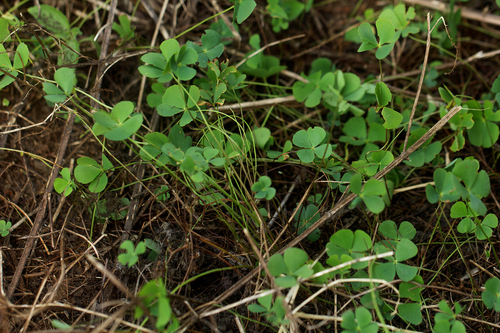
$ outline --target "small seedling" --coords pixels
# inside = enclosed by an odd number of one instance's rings
[[[398,277],[407,282],[412,280],[416,275],[418,271],[417,267],[411,266],[401,263],[416,256],[418,252],[417,246],[410,240],[416,236],[416,231],[412,224],[405,221],[401,223],[399,230],[394,221],[385,221],[379,226],[379,231],[386,240],[376,243],[374,247],[376,253],[383,253],[389,251],[394,251],[396,255],[384,258],[389,262],[381,264],[376,264],[375,271],[376,276],[387,281],[392,281],[397,273]]]
[[[125,250],[126,252],[118,255],[118,261],[122,264],[131,267],[137,263],[139,259],[139,255],[143,254],[146,250],[146,246],[142,241],[137,244],[137,247],[135,247],[132,241],[128,240],[123,242],[120,246],[120,248]]]
[[[0,220],[0,234],[3,238],[4,237],[8,235],[10,231],[8,230],[10,229],[12,225],[10,221],[6,222],[5,220]]]
[[[129,20],[127,15],[119,15],[118,19],[120,23],[119,24],[115,22],[113,24],[112,29],[118,33],[121,39],[125,40],[130,39],[134,37],[134,28],[131,27],[130,20]]]
[[[272,183],[271,178],[267,176],[261,176],[258,181],[254,184],[252,185],[251,189],[253,192],[257,192],[254,197],[257,199],[261,199],[272,200],[274,197],[276,193],[276,189],[273,187],[271,187]]]
[[[103,111],[99,111],[93,115],[95,123],[92,129],[95,135],[104,135],[107,139],[115,141],[122,141],[132,136],[141,126],[143,121],[143,117],[141,113],[138,113],[131,115],[134,109],[133,103],[128,101],[122,101],[115,106],[110,113]]]
[[[309,204],[306,208],[301,206],[294,218],[298,221],[294,224],[297,230],[297,234],[300,235],[315,223],[320,218],[320,214],[318,212],[318,207],[314,204]],[[317,241],[321,235],[321,231],[318,229],[316,229],[307,236],[308,240],[312,242]]]
[[[266,316],[266,319],[275,326],[284,325],[288,324],[289,320],[285,319],[286,311],[283,305],[284,300],[283,296],[276,297],[273,305],[272,301],[273,295],[271,294],[258,298],[257,300],[259,304],[252,304],[248,305],[248,310],[253,313],[260,313]]]
[[[170,195],[168,186],[164,185],[163,185],[155,191],[156,201],[159,202],[165,202],[166,200],[170,198]]]
[[[62,178],[56,178],[54,182],[54,189],[59,193],[63,193],[64,191],[64,196],[66,197],[70,195],[76,187],[76,185],[72,179],[71,180],[70,170],[67,168],[63,168],[60,172]]]
[[[297,155],[303,163],[309,163],[314,162],[315,156],[321,159],[327,158],[331,155],[332,151],[332,146],[327,143],[321,144],[327,136],[326,132],[323,128],[319,127],[314,127],[307,130],[301,130],[296,133],[293,137],[293,143],[300,148],[304,148],[297,151]]]
[[[306,252],[301,249],[295,248],[290,248],[285,251],[283,255],[279,254],[275,254],[268,260],[268,267],[271,275],[275,277],[275,283],[282,288],[290,288],[297,284],[297,277],[306,278],[314,273],[313,269],[309,268],[307,261],[308,261],[308,256]]]
[[[354,313],[352,310],[347,311],[342,314],[342,320],[341,327],[344,328],[343,333],[375,333],[379,330],[378,326],[372,319],[372,315],[369,310],[363,307],[357,307]]]
[[[5,74],[0,71],[0,90],[12,83],[22,70],[26,68],[29,64],[29,51],[27,45],[23,43],[21,43],[17,46],[14,58],[14,63],[12,64],[9,57],[9,54],[4,47],[3,44],[0,44],[0,69],[7,71],[8,75],[2,76]]]
[[[498,312],[500,311],[500,280],[494,277],[487,280],[484,287],[486,289],[482,292],[481,296],[484,303],[488,309],[493,309]]]
[[[455,309],[453,312],[446,301],[443,300],[439,302],[439,309],[443,312],[435,314],[435,324],[433,328],[436,333],[465,333],[466,329],[463,323],[457,320],[457,316],[461,313],[463,309],[458,302],[455,302]]]
[[[89,188],[90,192],[97,193],[102,192],[105,188],[108,182],[108,178],[105,172],[113,168],[113,166],[107,157],[103,153],[102,158],[102,166],[97,163],[94,159],[87,157],[82,157],[77,160],[77,166],[74,171],[75,179],[79,182],[83,184],[89,184]]]
[[[374,179],[369,179],[362,189],[362,175],[359,173],[354,174],[350,181],[350,188],[353,193],[358,194],[358,198],[356,198],[350,206],[354,206],[361,201],[363,201],[368,209],[375,214],[381,213],[385,209],[385,204],[383,196],[387,194],[387,190],[384,182]]]
[[[161,278],[157,280],[152,280],[145,284],[138,293],[138,297],[144,305],[142,306],[136,306],[133,318],[138,319],[146,314],[143,309],[149,309],[149,315],[155,319],[155,326],[158,331],[168,333],[175,332],[179,326],[179,322],[172,310],[168,296],[162,279]]]

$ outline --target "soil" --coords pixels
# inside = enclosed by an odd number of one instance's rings
[[[251,272],[256,257],[246,252],[251,247],[240,229],[240,239],[235,239],[229,227],[238,228],[228,212],[208,205],[199,205],[195,194],[165,176],[146,182],[137,196],[136,214],[130,231],[125,231],[125,219],[99,221],[92,217],[91,208],[98,199],[106,199],[108,213],[129,212],[119,200],[125,197],[132,199],[139,159],[123,144],[111,143],[107,146],[110,153],[127,166],[128,172],[117,172],[111,175],[112,189],[101,198],[82,187],[66,198],[46,187],[61,144],[67,120],[59,116],[46,119],[52,112],[40,93],[18,81],[1,91],[1,99],[11,103],[0,111],[0,124],[5,125],[11,120],[8,112],[16,113],[14,125],[8,128],[22,130],[0,136],[0,218],[17,226],[9,235],[0,239],[1,269],[0,332],[41,332],[53,329],[52,319],[72,324],[75,332],[135,331],[127,322],[141,324],[133,316],[133,300],[123,288],[134,294],[149,280],[163,277],[166,289],[170,291],[203,272],[215,271],[184,285],[171,296],[173,311],[179,318],[192,320],[195,309],[201,309]],[[435,277],[421,295],[433,305],[442,299],[464,302],[467,306],[467,315],[484,321],[464,320],[468,330],[480,332],[490,331],[485,322],[497,322],[493,313],[485,310],[481,315],[469,298],[478,296],[484,283],[491,275],[498,276],[494,260],[485,256],[485,251],[499,250],[497,230],[490,244],[469,242],[462,249],[462,258],[450,247],[442,246],[453,229],[444,219],[437,220],[436,206],[428,203],[422,188],[396,194],[390,206],[377,220],[411,221],[418,231],[415,243],[423,245],[414,263],[424,263],[420,273],[426,282]],[[311,62],[321,56],[330,59],[338,69],[365,77],[381,71],[375,56],[357,52],[358,45],[345,40],[341,37],[325,42],[357,21],[355,17],[370,7],[378,11],[393,1],[339,1],[324,2],[292,23],[287,31],[273,33],[269,16],[264,14],[266,3],[262,1],[240,31],[243,39],[240,44],[234,42],[223,56],[233,65],[242,59],[237,53],[249,52],[248,39],[251,33],[260,33],[262,46],[292,36],[304,36],[264,50],[266,54],[278,56],[289,71],[297,74],[309,72]],[[298,184],[284,214],[270,231],[275,237],[283,228],[287,228],[278,248],[296,237],[295,230],[285,224],[296,204],[308,190],[314,171],[296,164],[270,164],[263,167],[276,185],[279,201],[285,196],[295,177],[300,174],[304,180]],[[438,77],[440,81],[465,95],[480,99],[498,75],[500,56],[475,61],[468,66],[457,65],[448,75]],[[102,80],[100,97],[107,105],[113,105],[124,99],[137,102],[141,77],[136,68],[142,64],[139,56],[121,59],[107,71]],[[265,320],[249,313],[245,304],[202,320],[193,320],[189,332],[239,332],[234,313],[251,318],[246,323],[245,332],[272,332]],[[188,0],[183,2],[172,2],[165,15],[164,26],[171,35],[176,35],[214,14],[213,2],[206,0]],[[457,50],[461,58],[498,49],[498,28],[464,19],[469,24],[460,26]],[[486,199],[487,209],[500,215],[500,207],[495,199],[500,190],[497,166],[499,145],[484,150],[467,144],[464,149],[451,155],[451,159],[472,155],[491,176],[491,197]],[[61,167],[70,167],[79,157],[88,156],[100,161],[102,147],[82,123],[76,123],[72,129]],[[312,258],[320,254],[332,233],[345,227],[369,231],[373,218],[354,208],[332,223],[325,224],[319,242],[300,244]],[[110,52],[119,48],[126,53],[148,47],[156,25],[142,4],[135,13],[136,43],[123,45],[115,33],[108,44]],[[137,265],[129,269],[118,262],[119,246],[124,236],[134,241],[147,238],[157,241],[159,248],[158,258],[151,260],[142,255]],[[400,73],[419,69],[424,56],[425,45],[408,39],[398,63]],[[11,296],[8,291],[27,245],[30,232],[45,199],[47,203],[41,224],[19,280]],[[58,8],[72,20],[92,11],[94,2],[69,1],[42,1]],[[101,10],[82,24],[83,37],[94,36],[107,20],[107,11]],[[227,305],[254,294],[264,282],[256,278],[230,295],[221,305]],[[84,65],[78,68],[80,85],[90,91],[94,83],[97,66]],[[390,81],[392,86],[411,96],[418,88],[418,76]],[[341,301],[332,294],[324,296],[323,302],[312,302],[303,311],[311,313],[333,313],[324,305]],[[409,177],[404,186],[432,181],[433,166],[428,165]],[[37,76],[52,77],[53,71],[49,61],[38,58],[31,69]],[[164,183],[169,182],[171,197],[162,203],[157,202],[150,193]],[[282,131],[283,124],[270,122],[268,126],[281,146],[291,134]],[[199,38],[209,23],[203,23],[179,39],[180,43]],[[429,59],[453,64],[454,58],[432,47]],[[90,59],[99,60],[94,43],[86,42],[81,44],[81,52]],[[463,6],[481,11],[492,4],[488,1],[471,1]],[[135,1],[119,1],[118,10],[130,14],[134,9]],[[33,35],[46,36],[43,31],[26,29],[19,30],[20,37],[30,39]],[[290,86],[295,81],[282,74],[278,79],[271,77],[268,82]],[[23,5],[14,12],[24,14],[26,22],[36,22],[26,11],[31,3]],[[149,123],[153,113],[143,98],[141,109]],[[162,0],[146,1],[157,15],[161,11]],[[434,88],[424,88],[421,94],[437,97],[439,84]],[[161,118],[157,130],[165,132],[172,124]],[[157,170],[146,165],[145,177],[157,176]],[[312,330],[318,332],[334,332],[332,324]],[[99,270],[86,256],[96,257],[104,268]],[[392,73],[393,67],[390,63],[381,63],[384,73]],[[313,112],[297,102],[294,107],[305,114]],[[279,115],[287,122],[295,120],[281,109]],[[266,110],[255,110],[254,118],[262,120]],[[231,4],[226,1],[216,1],[221,8],[228,8]],[[0,10],[5,13],[11,6],[3,1]],[[318,183],[314,189],[326,191],[328,186]],[[324,208],[335,203],[332,193]],[[432,330],[423,324],[415,328],[421,331]],[[438,135],[443,138],[452,133],[445,129]],[[433,233],[436,223],[440,224],[440,234]],[[198,130],[193,126],[188,134],[195,136]],[[297,301],[306,299],[308,291],[303,292]],[[265,89],[254,86],[257,93],[266,93]],[[473,279],[462,278],[471,272],[475,275]],[[394,325],[405,327],[405,323],[394,321]],[[145,328],[155,329],[149,322]]]

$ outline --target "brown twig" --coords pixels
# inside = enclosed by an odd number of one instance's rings
[[[430,13],[427,13],[427,22],[428,32],[427,37],[426,48],[423,63],[421,74],[417,91],[413,106],[411,112],[409,119],[408,126],[403,147],[403,151],[406,150],[409,137],[411,130],[412,123],[415,113],[422,87],[425,75],[430,48],[431,33],[430,22]]]
[[[496,15],[482,13],[465,7],[461,7],[461,14],[462,18],[466,18],[477,21],[490,24],[496,25],[500,25],[500,16]],[[444,12],[449,12],[449,4],[434,0],[404,0],[402,1],[411,4],[418,5]],[[454,10],[459,10],[456,6]]]
[[[95,112],[98,108],[98,102],[100,98],[100,90],[104,73],[106,69],[106,58],[108,50],[110,37],[111,35],[115,12],[117,4],[117,0],[112,0],[109,11],[108,16],[108,20],[106,24],[107,25],[105,29],[100,56],[99,58],[102,62],[99,63],[96,76],[96,80],[94,84],[93,91],[93,95],[95,99],[91,101],[92,112]]]

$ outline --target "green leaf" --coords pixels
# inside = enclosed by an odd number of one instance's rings
[[[280,254],[274,254],[269,260],[267,264],[270,272],[272,276],[276,277],[282,275],[280,274],[285,274],[290,273],[287,267],[282,255]]]
[[[404,304],[400,304],[398,307],[398,313],[402,319],[409,322],[410,323],[415,325],[419,325],[422,321],[422,316],[421,307],[420,303],[406,303]]]
[[[167,63],[171,60],[172,56],[178,53],[180,49],[180,45],[176,39],[169,39],[161,43],[160,48],[161,51]]]
[[[396,223],[393,221],[388,220],[381,223],[378,229],[378,230],[385,238],[394,239],[394,240],[398,239],[398,235]]]
[[[51,325],[55,328],[59,330],[70,330],[72,329],[71,325],[65,323],[61,321],[54,319],[51,320]]]
[[[399,286],[400,297],[405,298],[410,298],[412,301],[417,302],[421,302],[421,299],[420,292],[425,289],[422,287],[418,287],[414,284],[410,282],[402,282]],[[414,281],[420,284],[424,284],[423,280],[421,276],[415,276]]]
[[[385,19],[379,19],[376,21],[377,33],[379,37],[379,45],[382,45],[391,42],[391,41],[395,34],[395,29],[392,23],[389,21]]]
[[[103,191],[106,187],[108,182],[108,178],[107,178],[106,174],[102,173],[97,177],[88,185],[89,189],[90,192],[95,193],[99,193]]]
[[[54,77],[55,80],[66,94],[70,94],[72,91],[74,86],[75,86],[77,79],[76,81],[75,69],[71,68],[63,67],[64,68],[60,68],[55,72]]]
[[[238,24],[240,24],[248,18],[251,14],[256,6],[256,2],[253,0],[236,0],[233,18]]]
[[[401,123],[403,119],[403,115],[400,113],[390,108],[386,107],[384,107],[382,111],[382,115],[385,121],[386,122],[382,125],[387,129],[393,129],[398,127]]]
[[[368,43],[375,46],[376,47],[378,44],[376,38],[374,34],[371,26],[369,23],[365,22],[358,27],[358,34],[364,43]],[[360,52],[359,49],[358,52]]]
[[[28,12],[45,28],[51,32],[57,34],[62,34],[65,38],[69,37],[70,27],[69,21],[64,14],[57,9],[53,7],[48,5],[43,4],[39,6],[41,7],[35,6],[28,8]],[[40,7],[40,13],[38,12]]]
[[[351,250],[354,239],[354,234],[351,230],[347,229],[341,229],[332,235],[330,239],[330,243],[340,247],[344,249]],[[328,251],[328,255],[332,255],[332,253]]]
[[[295,133],[292,140],[293,144],[299,147],[304,148],[312,148],[312,146],[310,142],[308,134],[306,130],[299,130],[299,131]]]
[[[307,133],[312,147],[315,147],[319,145],[323,140],[326,136],[326,132],[323,128],[319,127],[315,127],[313,128],[308,128]]]
[[[369,250],[372,246],[372,242],[370,236],[363,231],[361,230],[356,230],[354,233],[354,237],[351,249],[354,251],[359,252],[363,252]]]
[[[307,253],[303,250],[298,248],[290,248],[285,251],[283,256],[284,260],[289,272],[294,272],[306,262],[307,262],[308,258],[308,257]]]
[[[375,93],[377,100],[378,104],[381,106],[386,106],[390,102],[392,98],[392,94],[387,86],[384,82],[378,82],[375,87]]]
[[[397,261],[400,262],[407,260],[413,257],[418,254],[418,249],[414,243],[410,240],[405,238],[402,238],[397,246],[395,256]]]
[[[271,132],[268,128],[264,127],[260,128],[257,128],[253,130],[253,134],[257,145],[259,148],[264,149],[267,143],[271,137]]]
[[[468,233],[473,232],[476,228],[476,226],[472,220],[468,217],[466,217],[461,221],[457,227],[457,231],[463,234],[464,233]]]
[[[135,114],[127,120],[120,127],[119,123],[118,126],[112,129],[108,132],[103,135],[108,139],[115,141],[121,141],[126,139],[133,135],[141,127],[143,120],[143,116],[139,113]]]
[[[7,68],[11,69],[13,67],[8,54],[6,50],[3,45],[4,44],[0,44],[0,67]],[[3,73],[0,73],[0,75],[3,75]]]
[[[284,277],[279,277],[275,279],[275,284],[282,288],[290,288],[296,285],[297,283],[297,281],[295,277],[293,276],[282,276]]]
[[[376,52],[375,54],[376,58],[380,60],[383,59],[388,56],[394,47],[395,43],[391,43],[391,44],[384,45],[379,47]]]
[[[393,281],[396,274],[396,265],[391,262],[387,262],[389,263],[377,264],[375,267],[375,276],[378,278],[385,280],[389,282]]]
[[[385,205],[384,201],[382,197],[372,196],[366,196],[368,197],[363,197],[363,201],[367,207],[372,213],[377,214],[381,213],[384,209]]]
[[[406,282],[410,281],[415,278],[416,275],[418,271],[418,268],[416,267],[400,263],[395,264],[397,274],[400,279]]]
[[[20,43],[16,49],[16,52],[14,58],[14,63],[13,67],[16,69],[22,69],[29,65],[29,51],[27,45],[24,43]]]
[[[464,202],[460,201],[458,202],[456,202],[452,207],[450,211],[450,215],[452,218],[456,218],[469,216],[469,213],[466,206]]]
[[[482,293],[482,299],[484,303],[488,309],[494,309],[496,312],[500,311],[500,280],[497,278],[489,278],[485,284],[485,289]]]
[[[401,236],[410,240],[414,238],[416,234],[416,230],[414,226],[409,222],[405,221],[403,221],[400,225],[399,229],[399,233]]]
[[[170,304],[169,299],[165,297],[158,297],[158,316],[156,320],[156,327],[158,330],[162,330],[170,321],[172,317],[172,310]],[[143,244],[142,242],[138,244]]]
[[[101,111],[94,113],[93,117],[95,122],[102,126],[107,128],[109,129],[114,127],[118,125],[117,121],[108,113],[104,111]]]
[[[387,193],[386,192],[385,182],[374,179],[369,179],[366,183],[364,188],[363,189],[361,196],[365,197],[366,196],[381,196]]]
[[[351,192],[352,192],[359,195],[361,193],[362,183],[362,175],[359,173],[357,173],[353,175],[350,180],[350,188]]]
[[[83,184],[87,184],[91,182],[95,179],[101,174],[102,170],[103,169],[99,166],[89,165],[84,165],[81,164],[77,165],[74,172],[75,176],[75,179],[79,182]]]

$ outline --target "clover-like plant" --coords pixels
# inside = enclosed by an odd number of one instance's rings
[[[281,152],[280,151],[268,150],[266,155],[270,158],[275,159],[280,162],[285,160],[289,158],[289,154],[288,153],[292,150],[293,146],[292,142],[288,139],[285,143]]]
[[[265,55],[261,52],[251,57],[239,68],[243,73],[247,74],[261,78],[266,78],[270,76],[274,75],[280,72],[286,68],[286,66],[281,66],[279,59],[273,56]],[[252,46],[252,51],[246,55],[249,56],[261,48],[260,45],[260,35],[252,35],[249,41],[250,46]]]
[[[144,285],[138,293],[138,297],[142,305],[138,305],[135,307],[134,318],[139,319],[147,313],[143,309],[148,309],[150,317],[147,319],[154,321],[156,329],[160,332],[171,333],[176,332],[180,324],[172,310],[166,289],[163,281],[160,277],[159,279],[150,281]]]
[[[365,146],[360,154],[363,158],[367,152],[378,150],[379,146],[374,142],[384,142],[386,139],[386,129],[378,121],[378,115],[369,113],[367,118],[359,117],[352,117],[343,125],[342,130],[344,134],[338,140],[342,142],[348,143],[354,146]],[[367,127],[367,121],[369,124],[369,130]]]
[[[398,229],[395,221],[383,221],[378,230],[385,239],[375,244],[374,248],[377,253],[382,253],[390,251],[394,251],[395,255],[384,258],[389,261],[385,263],[377,263],[374,271],[376,276],[387,281],[392,281],[397,273],[398,277],[407,282],[412,280],[418,272],[418,268],[404,264],[403,262],[416,256],[418,252],[416,245],[411,240],[416,236],[416,231],[412,224],[406,221],[402,222]]]
[[[146,251],[146,247],[143,241],[140,241],[135,248],[132,241],[126,239],[120,246],[120,248],[125,250],[125,253],[118,254],[118,261],[122,264],[131,267],[137,263],[139,259],[139,255],[143,254]]]
[[[372,27],[369,23],[365,22],[358,27],[358,34],[362,41],[362,43],[359,48],[357,52],[362,52],[370,50],[377,48],[375,55],[377,59],[384,59],[390,52],[393,49],[395,41],[394,39],[395,35],[395,29],[392,23],[388,19],[379,19],[375,22],[377,33],[379,38],[378,42],[373,32]]]
[[[102,166],[97,162],[93,159],[89,157],[82,157],[77,160],[77,165],[74,171],[75,179],[79,182],[83,184],[89,184],[89,188],[90,192],[94,193],[98,193],[104,190],[108,182],[106,172],[113,168],[112,164],[106,156],[102,153]]]
[[[299,208],[295,217],[296,221],[295,226],[297,230],[297,234],[300,235],[315,223],[320,218],[320,214],[318,212],[318,207],[314,204],[310,204],[306,207]],[[313,242],[318,240],[322,232],[318,229],[313,230],[307,237],[309,241]]]
[[[143,121],[143,117],[141,113],[132,114],[134,109],[133,103],[129,101],[122,101],[115,105],[115,106],[110,113],[103,111],[96,112],[93,116],[95,123],[92,129],[95,135],[103,135],[108,139],[114,141],[122,141],[132,136],[141,126]]]
[[[387,8],[381,13],[375,24],[379,40],[377,40],[370,24],[366,22],[360,25],[357,30],[358,35],[362,42],[357,52],[362,52],[377,48],[375,55],[377,59],[381,60],[388,56],[396,42],[401,36],[406,37],[411,33],[417,33],[419,28],[409,25],[410,21],[415,17],[415,12],[413,7],[408,8],[407,12],[404,4],[400,4],[392,8]]]
[[[76,185],[72,179],[71,180],[70,170],[67,168],[63,168],[60,172],[62,178],[56,178],[54,182],[54,189],[59,193],[63,193],[64,191],[64,196],[66,197],[70,195],[76,187]]]
[[[130,21],[127,15],[120,15],[118,18],[119,23],[114,22],[112,28],[112,29],[118,33],[121,39],[126,40],[134,38],[134,32],[135,28],[131,27]]]
[[[436,314],[434,318],[435,322],[433,328],[434,332],[439,333],[465,333],[466,331],[464,324],[457,319],[463,309],[458,302],[455,302],[455,306],[454,311],[450,308],[448,304],[445,300],[440,300],[438,307],[442,312]]]
[[[477,217],[477,213],[471,208],[466,206],[466,203],[459,201],[454,204],[451,209],[450,214],[451,218],[462,218],[461,222],[457,225],[457,231],[463,234],[466,233],[475,233],[476,238],[479,240],[484,240],[489,238],[493,235],[493,231],[498,225],[498,219],[496,215],[492,214],[487,214],[482,221]]]
[[[266,7],[266,9],[272,18],[271,22],[273,27],[273,31],[277,33],[283,30],[287,30],[289,26],[289,22],[295,20],[298,16],[304,12],[308,12],[313,4],[313,0],[308,0],[306,4],[300,1],[294,0],[267,0],[268,4]]]
[[[465,103],[464,106],[468,108],[468,112],[472,114],[472,120],[475,124],[470,128],[468,128],[467,133],[470,143],[475,146],[480,146],[486,148],[492,147],[494,143],[498,141],[500,134],[500,130],[497,123],[500,121],[500,111],[494,112],[493,104],[491,101],[485,100],[482,106],[477,101],[473,100]]]
[[[180,126],[183,127],[191,122],[195,119],[199,118],[200,114],[197,109],[197,104],[200,98],[200,89],[195,85],[190,86],[187,95],[184,91],[184,87],[180,85],[172,85],[171,87],[167,88],[162,98],[162,103],[157,106],[157,110],[160,115],[166,117],[170,117],[182,112],[182,116],[179,122]]]
[[[194,49],[198,54],[198,60],[199,66],[203,68],[207,67],[207,62],[219,57],[222,53],[224,49],[224,45],[222,43],[222,38],[218,32],[210,29],[207,30],[205,30],[205,34],[201,38],[202,45],[200,46],[190,41],[186,42],[186,46]]]
[[[493,309],[498,312],[500,311],[500,279],[494,277],[487,280],[484,287],[484,291],[482,292],[481,297],[484,303],[488,309]]]
[[[59,69],[54,73],[54,78],[59,87],[52,83],[48,82],[43,82],[43,90],[47,95],[44,96],[49,105],[53,105],[56,103],[60,103],[64,101],[72,92],[75,85],[77,81],[75,73],[75,69],[64,67]]]
[[[7,236],[9,233],[9,229],[10,229],[12,225],[10,221],[0,220],[0,236],[3,237]]]
[[[14,59],[14,63],[12,64],[9,57],[9,54],[4,47],[3,44],[0,44],[0,90],[7,86],[11,83],[15,81],[15,77],[19,75],[20,71],[27,67],[29,64],[29,51],[27,45],[24,43],[20,43],[17,47],[15,52]],[[2,76],[7,73],[10,75]]]
[[[363,307],[358,307],[355,311],[349,310],[342,314],[342,320],[341,327],[344,328],[343,333],[376,333],[379,329],[377,323],[373,322],[372,315],[369,310]]]
[[[308,266],[308,256],[306,252],[301,249],[295,248],[290,248],[285,251],[283,255],[279,254],[274,254],[269,260],[267,264],[271,275],[275,277],[275,284],[283,288],[291,288],[297,284],[297,278],[308,278],[314,273],[313,269]]]
[[[374,86],[370,84],[361,84],[360,78],[356,75],[352,73],[344,73],[339,70],[334,71],[330,61],[325,61],[326,59],[321,58],[313,62],[309,76],[301,75],[310,82],[305,82],[297,81],[293,86],[293,94],[296,100],[300,102],[305,102],[305,107],[314,107],[318,105],[323,101],[324,106],[331,110],[336,111],[343,114],[349,111],[356,116],[362,115],[364,111],[351,103],[359,101],[369,92],[373,94],[372,89]]]
[[[272,185],[272,181],[270,177],[266,176],[261,176],[257,182],[252,185],[251,190],[256,193],[254,197],[257,199],[261,199],[272,200],[274,197],[276,193],[276,189],[275,188],[270,185]]]
[[[76,27],[71,28],[70,23],[65,14],[50,5],[43,4],[28,8],[28,12],[39,22],[41,26],[49,31],[53,37],[63,39],[66,43],[54,43],[61,46],[61,50],[57,50],[59,54],[58,59],[58,65],[73,64],[78,61],[80,48],[77,36],[81,34],[80,28]]]
[[[295,133],[292,140],[295,145],[303,149],[297,150],[297,155],[303,163],[310,163],[314,161],[315,157],[322,159],[328,158],[332,152],[332,146],[327,143],[323,143],[327,137],[327,133],[323,128],[319,127],[315,127],[313,128],[308,128],[306,132],[306,130],[301,130]]]
[[[393,129],[398,127],[401,123],[403,118],[402,114],[386,106],[391,102],[392,96],[390,90],[384,82],[378,82],[375,87],[375,93],[379,107],[382,108],[382,115],[385,121],[383,125],[386,129]]]
[[[372,248],[372,242],[370,236],[361,230],[357,230],[354,232],[348,229],[342,229],[333,234],[326,246],[328,257],[327,264],[333,267],[336,266],[342,262],[346,262],[354,259],[358,259],[364,257],[367,251]],[[362,269],[368,267],[368,262],[360,262],[352,264],[352,268],[357,269]]]
[[[256,2],[253,0],[235,0],[233,19],[233,21],[235,21],[239,24],[240,24],[248,18],[251,14],[256,6]]]
[[[369,179],[362,188],[362,175],[359,173],[355,173],[350,180],[350,190],[359,196],[352,202],[351,206],[354,207],[362,200],[366,206],[369,210],[375,214],[381,213],[385,208],[385,202],[383,198],[387,193],[387,189],[385,183],[376,179]]]
[[[154,193],[156,197],[156,201],[159,202],[165,202],[168,198],[169,200],[170,196],[169,189],[167,185],[162,185],[161,187],[156,190],[155,191]]]
[[[283,305],[284,300],[285,300],[283,296],[277,296],[273,304],[273,295],[269,294],[264,296],[257,299],[258,304],[254,303],[248,305],[248,310],[253,313],[260,313],[266,316],[266,319],[274,325],[276,326],[289,324],[289,321],[285,317],[286,313],[286,309]]]
[[[421,145],[419,149],[410,155],[408,160],[403,162],[408,165],[416,167],[422,167],[426,163],[430,162],[440,153],[442,149],[442,145],[440,141],[436,141],[431,143],[433,136]],[[412,131],[410,134],[408,141],[408,148],[412,145],[426,133],[427,129],[423,128],[419,128]],[[400,148],[401,152],[403,149],[403,143]]]

